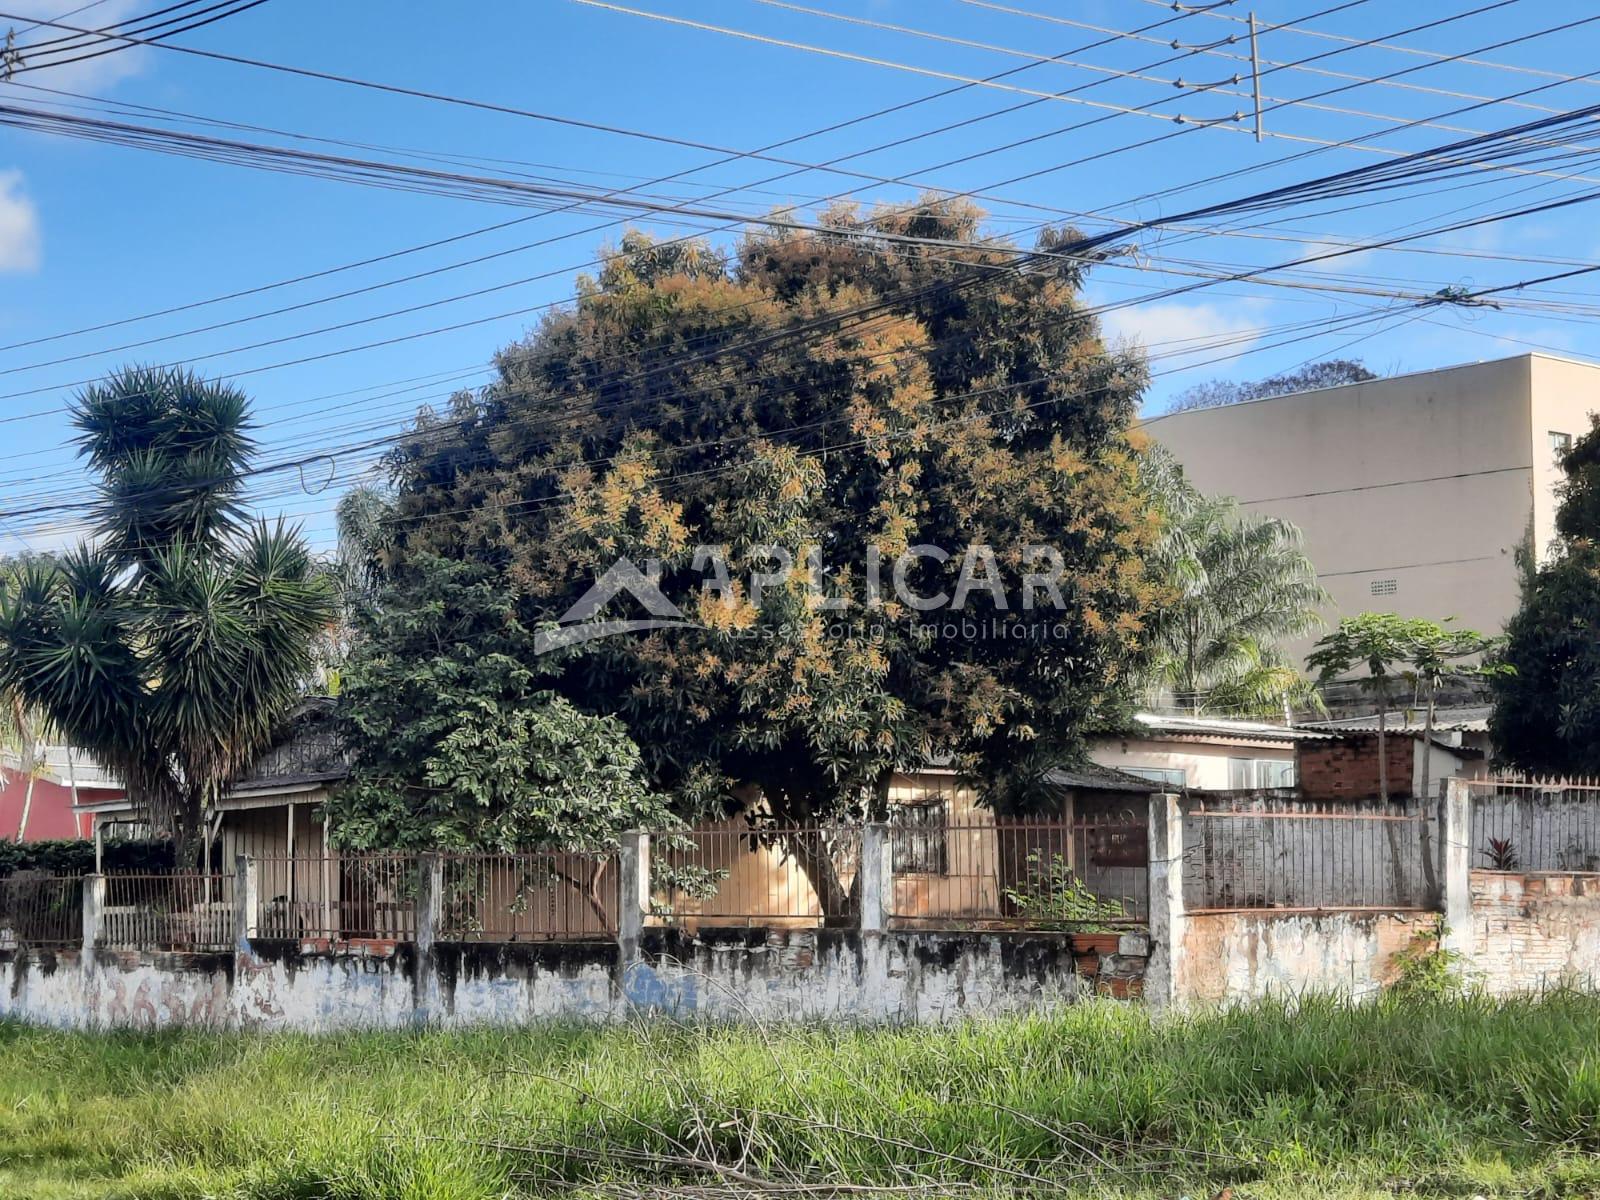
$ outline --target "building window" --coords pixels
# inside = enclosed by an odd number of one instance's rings
[[[1294,761],[1251,758],[1229,758],[1229,790],[1252,790],[1296,787],[1296,770]]]
[[[1390,579],[1372,580],[1370,584],[1370,594],[1376,596],[1397,594],[1398,584],[1397,579],[1389,578]]]
[[[1175,789],[1180,790],[1187,786],[1186,768],[1171,768],[1128,766],[1120,766],[1115,768],[1125,774],[1154,781]]]
[[[926,803],[895,805],[892,815],[892,869],[897,873],[947,874],[948,868],[948,808],[944,800]]]
[[[1556,431],[1548,431],[1548,438],[1550,450],[1558,465],[1572,448],[1572,434]]]

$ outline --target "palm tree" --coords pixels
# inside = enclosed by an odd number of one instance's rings
[[[1279,650],[1280,641],[1310,633],[1322,625],[1318,609],[1330,599],[1318,583],[1314,567],[1304,553],[1299,529],[1280,519],[1244,513],[1233,498],[1201,495],[1167,454],[1155,450],[1147,473],[1168,523],[1154,566],[1178,594],[1157,619],[1153,682],[1172,695],[1178,705],[1197,715],[1210,711],[1241,715],[1281,715],[1289,706],[1318,703],[1314,688]]]
[[[241,501],[253,453],[246,397],[238,390],[179,371],[132,368],[82,392],[74,408],[80,448],[96,476],[95,539],[54,561],[23,564],[0,597],[0,684],[43,712],[65,737],[117,774],[155,827],[173,836],[182,863],[195,863],[203,814],[266,746],[310,675],[313,641],[331,618],[331,598],[296,528],[246,518]]]
[[[54,732],[47,714],[29,703],[23,695],[13,689],[2,689],[0,693],[0,751],[6,758],[15,760],[17,771],[27,780],[15,840],[20,843],[26,840],[36,782],[44,768],[46,747]],[[31,553],[20,559],[0,561],[0,587],[15,577],[22,565],[37,558]],[[7,767],[0,765],[0,782],[4,781]]]

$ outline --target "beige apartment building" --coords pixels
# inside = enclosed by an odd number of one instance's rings
[[[1174,453],[1200,490],[1235,495],[1249,511],[1274,514],[1298,525],[1332,603],[1327,620],[1375,609],[1431,619],[1455,617],[1462,626],[1497,633],[1518,606],[1517,548],[1529,542],[1542,557],[1553,536],[1558,452],[1590,428],[1590,415],[1600,409],[1600,365],[1536,353],[1148,419],[1143,428]],[[1309,650],[1313,637],[1285,648],[1299,658]]]

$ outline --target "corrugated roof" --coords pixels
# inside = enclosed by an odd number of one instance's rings
[[[1487,732],[1492,707],[1488,705],[1442,706],[1435,711],[1434,732]],[[1386,731],[1400,733],[1422,733],[1426,725],[1425,709],[1388,710],[1383,717]],[[1374,713],[1361,716],[1323,721],[1307,722],[1308,727],[1333,732],[1359,732],[1376,731],[1379,717]]]
[[[1159,787],[1151,780],[1095,763],[1088,763],[1076,768],[1060,768],[1050,771],[1046,777],[1049,783],[1061,787],[1091,790],[1133,792],[1148,795]]]
[[[1141,712],[1134,717],[1138,725],[1151,732],[1192,737],[1215,737],[1242,740],[1296,741],[1325,739],[1334,735],[1316,730],[1258,721],[1205,717],[1170,715]]]

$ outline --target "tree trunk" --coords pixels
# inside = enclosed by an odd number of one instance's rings
[[[1421,793],[1417,800],[1420,842],[1424,877],[1429,903],[1437,903],[1440,893],[1428,825],[1429,806],[1432,798],[1431,775],[1431,751],[1435,717],[1436,683],[1430,679],[1427,684],[1425,725],[1421,767]]]
[[[1386,723],[1387,693],[1386,689],[1379,693],[1380,707],[1378,712],[1377,731],[1377,740],[1379,760],[1378,770],[1379,801],[1386,806],[1389,798],[1386,746]]]
[[[180,803],[173,812],[172,831],[174,846],[174,861],[176,869],[183,871],[195,870],[200,861],[203,844],[202,830],[203,812],[196,806]]]
[[[28,776],[16,840],[19,844],[26,840],[26,831],[31,811],[31,803],[36,779],[36,775],[30,770]]]
[[[817,897],[823,926],[851,925],[855,918],[855,908],[852,901],[859,891],[860,874],[859,865],[851,889],[845,890],[823,832],[814,828],[779,831],[781,844],[797,863]]]
[[[599,921],[603,929],[614,931],[617,927],[610,922],[604,900],[601,893],[601,883],[607,867],[612,861],[609,857],[598,857],[594,860],[587,885],[583,890],[584,897]],[[616,916],[620,922],[620,913]]]
[[[1387,688],[1379,693],[1380,706],[1377,725],[1379,762],[1378,766],[1379,798],[1386,815],[1389,796],[1386,733]],[[1405,898],[1404,877],[1400,844],[1398,831],[1394,822],[1385,820],[1384,825],[1389,851],[1391,871],[1394,884],[1394,895],[1396,899]]]

